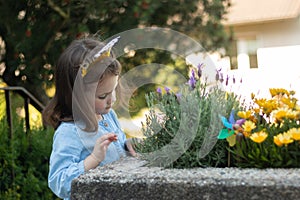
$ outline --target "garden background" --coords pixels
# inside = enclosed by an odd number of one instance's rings
[[[218,69],[222,69],[224,76],[230,78],[231,83],[223,86],[232,91],[255,91],[263,85],[282,83],[289,87],[293,87],[299,73],[295,69],[298,62],[294,53],[299,49],[300,40],[299,3],[295,0],[273,2],[266,0],[262,1],[265,6],[270,6],[270,11],[283,8],[269,18],[256,19],[254,23],[244,10],[260,12],[251,6],[257,1],[237,7],[237,1],[223,0],[163,1],[137,0],[139,1],[123,0],[104,1],[100,0],[91,1],[77,0],[49,0],[45,1],[35,0],[16,0],[8,1],[0,0],[0,73],[2,86],[20,86],[25,88],[45,105],[54,94],[54,80],[55,62],[62,51],[73,39],[82,37],[89,33],[97,33],[100,39],[104,39],[120,32],[139,27],[163,27],[172,29],[183,33],[198,41],[210,55]],[[51,149],[53,130],[47,127],[42,127],[41,115],[33,106],[29,105],[31,131],[26,131],[24,127],[24,116],[23,99],[16,93],[11,93],[13,117],[13,132],[9,133],[6,122],[4,92],[0,95],[1,139],[1,186],[0,198],[11,199],[56,199],[47,186],[47,180],[48,160]],[[175,57],[165,52],[153,49],[147,50],[129,51],[119,60],[123,65],[123,72],[128,71],[138,65],[152,63],[160,63],[172,67],[183,74],[188,78],[189,70],[185,62],[195,59],[199,60],[204,59],[202,54],[192,55],[187,59]],[[156,89],[157,85],[147,85],[138,89],[132,99],[132,117],[143,116],[140,112],[146,107],[145,94]],[[176,77],[169,77],[158,72],[147,76],[154,76],[158,79],[168,79],[170,86],[176,83]],[[128,134],[133,130],[126,126],[126,121],[131,119],[123,119],[122,124]],[[242,83],[232,86],[233,78]],[[277,76],[269,76],[271,69],[273,73],[277,72]],[[289,83],[281,80],[286,80],[283,74],[289,78]],[[238,18],[242,15],[238,12],[243,12],[244,19]],[[285,25],[284,32],[281,25]],[[271,59],[264,56],[271,55]]]

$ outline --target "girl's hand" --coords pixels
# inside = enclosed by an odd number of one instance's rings
[[[126,140],[125,144],[130,154],[135,157],[137,156],[137,154],[134,149],[134,144],[132,139],[130,138]]]
[[[105,158],[108,146],[110,145],[110,143],[117,140],[117,135],[113,133],[109,133],[102,136],[97,139],[93,150],[91,154],[84,160],[84,163],[85,171],[92,169],[98,166],[100,162],[102,162]]]
[[[108,133],[98,138],[95,144],[92,154],[99,162],[99,163],[105,159],[105,157],[107,149],[111,142],[118,140],[117,139],[117,135],[113,133]]]

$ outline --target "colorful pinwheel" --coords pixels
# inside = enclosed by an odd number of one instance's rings
[[[218,139],[226,139],[229,143],[230,146],[234,146],[236,142],[236,135],[241,129],[242,124],[245,122],[245,119],[240,119],[236,121],[235,122],[234,116],[234,112],[233,110],[230,114],[229,119],[223,116],[221,116],[221,120],[225,128],[220,131],[218,137]]]

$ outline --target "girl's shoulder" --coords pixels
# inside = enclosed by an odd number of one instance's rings
[[[74,122],[62,122],[56,130],[53,139],[55,142],[56,147],[57,146],[64,146],[64,148],[72,147],[76,147],[77,149],[81,149],[83,146],[82,140],[84,139],[85,133],[85,132],[80,130],[76,125]]]
[[[55,131],[55,135],[57,136],[58,135],[62,136],[63,134],[64,136],[69,135],[69,136],[72,135],[72,136],[76,135],[76,130],[77,132],[76,126],[74,122],[62,122]]]
[[[56,130],[56,131],[60,131],[63,130],[68,129],[69,131],[74,129],[75,130],[76,130],[76,126],[74,122],[61,122],[61,123]]]

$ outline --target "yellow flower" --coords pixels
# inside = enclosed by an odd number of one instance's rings
[[[299,118],[300,112],[298,111],[290,111],[287,116],[288,118],[293,120]]]
[[[263,112],[268,115],[269,114],[274,110],[278,108],[278,101],[277,101],[273,99],[269,100],[263,99],[256,99],[255,102],[261,109],[262,107]]]
[[[267,100],[263,98],[261,99],[255,99],[254,101],[259,107],[263,107],[265,104]]]
[[[291,139],[291,135],[290,134],[285,132],[286,133],[280,134],[279,134],[276,136],[274,136],[274,142],[277,146],[288,145],[288,144],[293,142],[293,139]]]
[[[256,132],[251,135],[250,138],[251,140],[257,143],[261,143],[267,138],[268,134],[266,132],[262,131],[258,132]]]
[[[292,89],[289,93],[291,94],[289,95],[295,95],[296,92],[293,90]]]
[[[242,126],[242,128],[245,130],[243,131],[250,133],[255,127],[256,129],[256,125],[251,121],[248,120],[246,121],[245,122]]]
[[[285,89],[281,88],[270,88],[269,90],[272,97],[279,95],[281,95],[281,96],[285,94],[288,96],[291,94]]]
[[[286,105],[291,109],[294,109],[297,101],[297,99],[293,98],[292,99],[284,97],[282,98],[281,99],[282,103]]]
[[[240,111],[236,114],[241,118],[246,119],[249,119],[251,115],[251,111]]]
[[[296,104],[295,106],[295,110],[300,111],[300,106]]]
[[[259,114],[260,113],[260,109],[258,108],[253,108],[254,113]]]
[[[277,146],[281,147],[283,144],[281,141],[282,134],[278,134],[278,135],[273,137],[274,142]]]
[[[242,134],[243,134],[245,138],[249,138],[250,135],[251,134],[245,131],[243,131]]]
[[[280,108],[278,109],[273,111],[272,114],[274,118],[278,121],[280,121],[285,118],[289,118],[289,116],[292,116],[292,111],[290,109],[284,108]]]
[[[291,137],[292,139],[296,140],[300,140],[300,128],[291,128],[288,132],[288,133]]]

